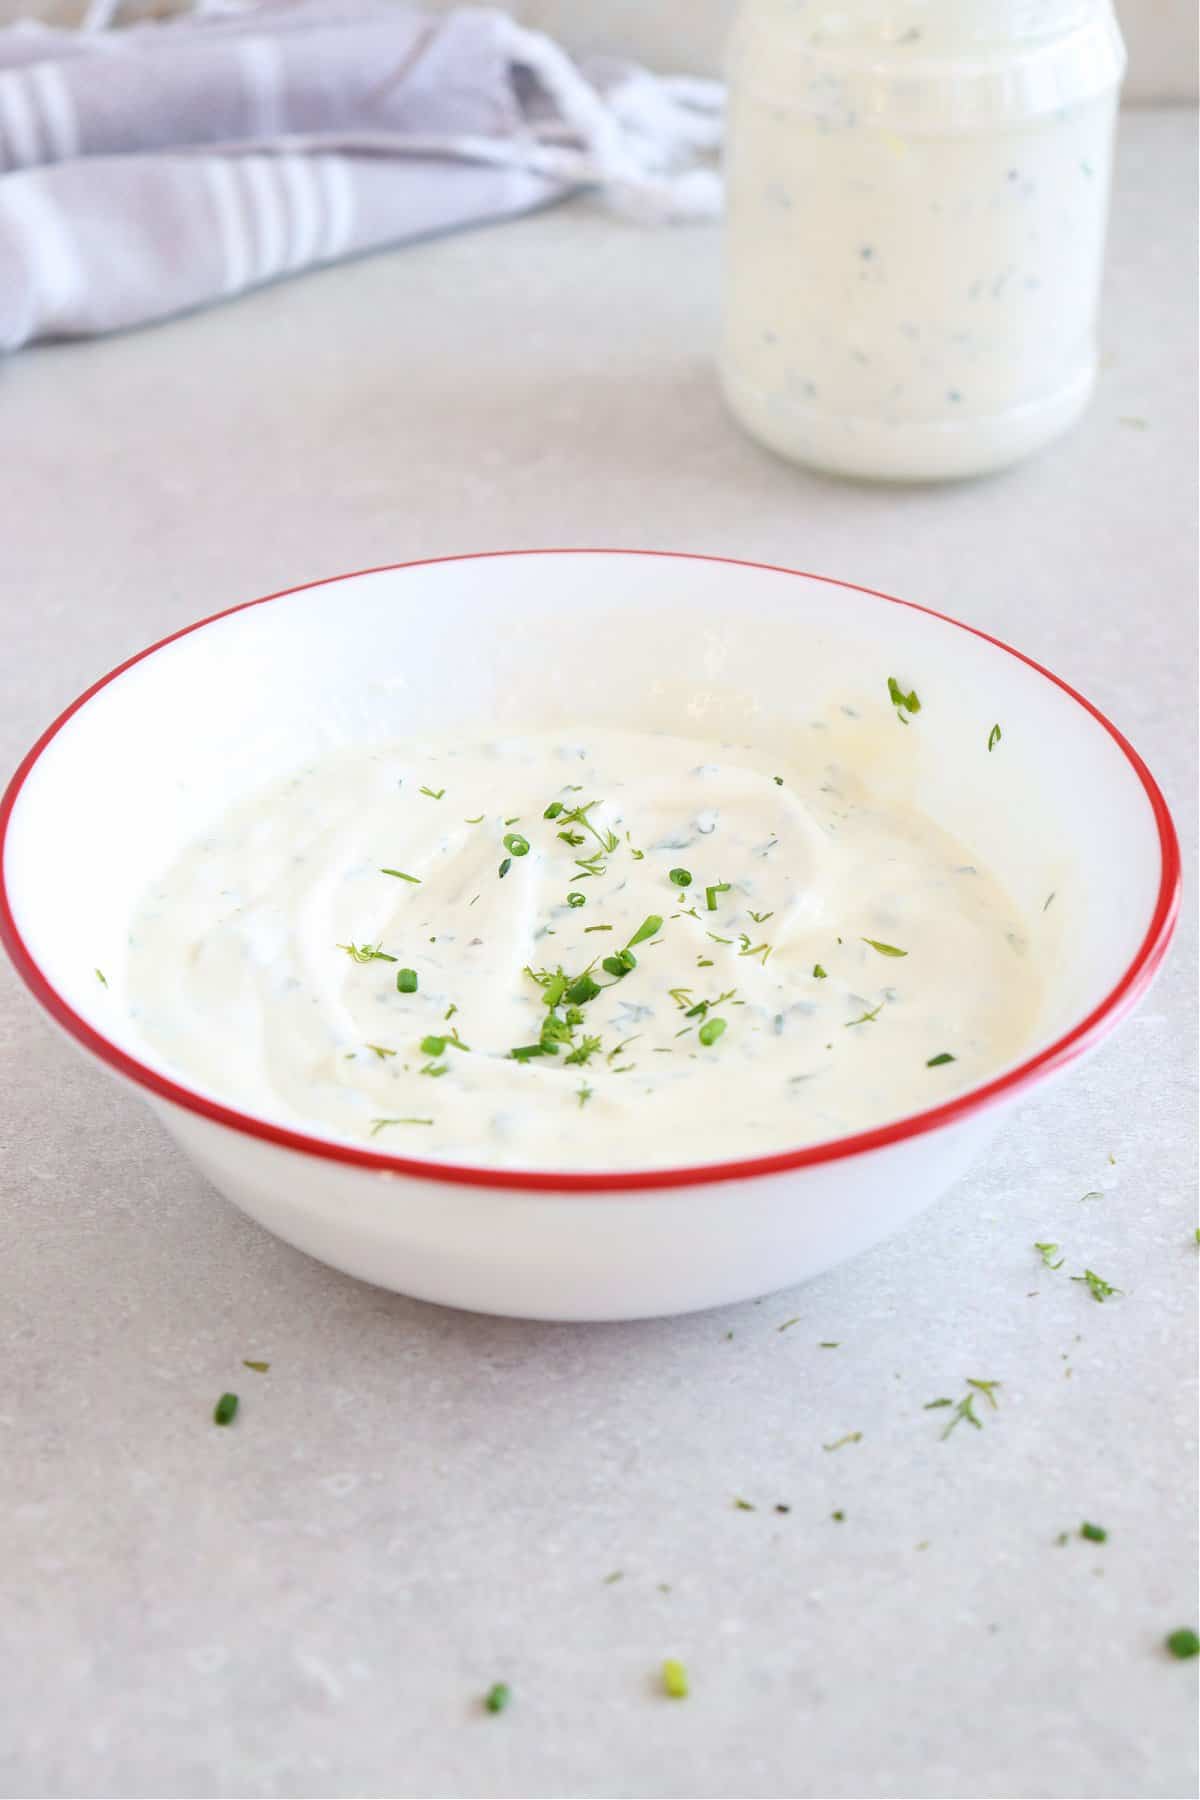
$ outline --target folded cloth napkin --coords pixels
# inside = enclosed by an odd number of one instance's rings
[[[661,76],[607,58],[578,67],[552,40],[491,9],[466,8],[435,17],[381,0],[270,0],[245,10],[195,13],[153,25],[75,32],[23,24],[0,31],[0,351],[40,338],[86,336],[157,319],[341,257],[531,209],[588,184],[614,209],[650,221],[712,217],[720,207],[719,178],[704,160],[721,142],[723,93],[719,83]]]

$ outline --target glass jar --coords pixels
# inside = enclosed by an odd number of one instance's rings
[[[1088,401],[1096,369],[1095,322],[1104,246],[1116,106],[1125,50],[1108,0],[744,0],[731,43],[722,383],[734,415],[753,435],[786,457],[834,472],[887,481],[971,476],[1017,461],[1073,425]]]

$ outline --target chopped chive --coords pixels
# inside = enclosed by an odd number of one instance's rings
[[[687,1697],[689,1692],[687,1672],[682,1662],[675,1659],[665,1659],[662,1665],[662,1676],[665,1693],[670,1697],[680,1699]]]
[[[957,1060],[953,1054],[946,1052],[941,1052],[926,1061],[926,1067],[931,1068],[945,1065],[953,1062]]]
[[[814,963],[812,971],[812,976],[817,979],[823,979],[827,978],[827,971],[818,963]]]
[[[599,924],[591,927],[585,928],[585,934],[600,932],[608,932],[615,929],[611,924]]]
[[[706,906],[709,911],[717,911],[718,904],[716,896],[720,893],[730,891],[730,884],[722,882],[706,887]]]
[[[504,819],[504,824],[507,826],[518,823],[520,819],[520,815],[516,815]]]
[[[568,906],[574,909],[578,909],[586,904],[586,897],[583,893],[576,890],[568,893],[566,899]]]
[[[498,871],[499,878],[503,879],[510,870],[512,861],[511,857],[507,857],[500,863]]]
[[[1200,1655],[1200,1635],[1190,1628],[1181,1628],[1170,1633],[1164,1640],[1164,1646],[1173,1656],[1181,1660]]]
[[[445,788],[434,790],[427,786],[421,786],[419,792],[423,795],[438,800],[444,797],[446,790]]]
[[[865,1012],[857,1018],[846,1022],[844,1028],[850,1028],[866,1022],[874,1021],[878,1016],[885,1002],[881,1002],[876,1008]]]
[[[221,1395],[216,1404],[213,1413],[213,1422],[219,1426],[228,1426],[233,1420],[238,1411],[239,1403],[239,1398],[236,1394],[227,1392]]]
[[[394,1125],[412,1125],[433,1126],[433,1118],[417,1117],[382,1117],[371,1120],[370,1135],[375,1136],[384,1128]]]
[[[864,937],[860,940],[882,955],[893,958],[906,957],[909,952],[891,945],[868,937]]]
[[[529,853],[530,846],[528,841],[522,834],[508,833],[503,840],[505,848],[515,857],[522,857]]]
[[[992,727],[987,740],[987,748],[989,753],[994,750],[995,746],[1001,741],[1002,735],[1001,728],[997,722]]]
[[[270,1368],[270,1363],[266,1361],[262,1361],[247,1359],[243,1359],[243,1366],[255,1372],[262,1373],[268,1372]]]
[[[680,888],[686,888],[691,885],[693,877],[690,871],[685,868],[679,867],[669,870],[669,880]]]
[[[840,1347],[840,1341],[821,1341],[818,1345],[818,1347],[825,1348],[833,1348]]]
[[[938,1397],[934,1401],[924,1404],[923,1410],[931,1410],[953,1406],[954,1402],[950,1397]]]
[[[539,1043],[530,1045],[514,1047],[510,1050],[510,1057],[519,1062],[525,1062],[535,1057],[557,1054],[553,1047]]]
[[[563,811],[564,807],[562,802],[557,800],[550,803],[544,811],[543,818],[547,820],[552,820],[558,817]]]
[[[822,1449],[826,1451],[834,1451],[848,1444],[861,1442],[863,1434],[860,1430],[846,1434],[834,1442],[822,1445]]]
[[[485,815],[478,815],[478,816],[467,818],[463,821],[469,824],[477,824],[483,822]]]
[[[510,1688],[506,1683],[498,1682],[490,1688],[483,1702],[485,1710],[492,1714],[497,1714],[503,1711],[510,1703],[512,1697]]]
[[[1080,1531],[1080,1536],[1088,1541],[1100,1543],[1105,1542],[1108,1536],[1107,1529],[1086,1521],[1081,1524]]]
[[[404,872],[397,869],[387,868],[383,868],[379,870],[386,875],[406,881],[415,884],[420,884],[421,879],[409,873]]]
[[[372,1043],[367,1043],[366,1048],[373,1052],[381,1061],[389,1058],[393,1058],[397,1054],[395,1050],[390,1048]]]
[[[698,1034],[699,1041],[707,1047],[712,1046],[725,1033],[727,1022],[723,1019],[718,1017],[706,1019],[699,1029]]]
[[[416,971],[410,968],[402,968],[397,971],[396,986],[398,991],[404,993],[412,993],[418,991],[418,976]]]
[[[663,927],[663,920],[661,916],[652,914],[647,917],[628,941],[627,949],[654,936]]]

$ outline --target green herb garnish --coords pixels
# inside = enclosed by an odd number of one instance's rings
[[[938,1067],[952,1063],[957,1060],[953,1054],[946,1052],[942,1052],[927,1060],[926,1065],[927,1068]]]
[[[812,971],[812,976],[817,979],[823,979],[827,978],[827,971],[818,963],[814,963]]]
[[[568,893],[566,897],[566,903],[573,909],[578,909],[586,904],[586,896],[582,893],[576,890]]]
[[[387,868],[383,868],[379,870],[386,875],[406,881],[415,884],[420,884],[421,879],[409,873],[404,872],[397,869]]]
[[[412,1125],[433,1126],[433,1118],[415,1117],[382,1117],[371,1120],[370,1135],[375,1137],[381,1129],[394,1125]]]
[[[416,971],[410,968],[402,968],[397,971],[396,986],[399,992],[406,993],[415,993],[418,989],[418,976]]]
[[[1086,1283],[1094,1300],[1101,1303],[1116,1294],[1120,1294],[1122,1290],[1111,1285],[1090,1269],[1086,1269],[1083,1275],[1071,1278],[1074,1282]]]
[[[572,1005],[577,1006],[584,1005],[602,991],[600,986],[589,974],[585,973],[570,982],[564,991],[566,1000]]]
[[[699,1029],[698,1036],[700,1043],[708,1047],[712,1046],[725,1032],[727,1023],[724,1019],[717,1017],[706,1019]]]
[[[238,1412],[239,1398],[236,1394],[227,1392],[221,1395],[216,1404],[213,1413],[213,1422],[219,1426],[229,1426]]]
[[[510,833],[503,838],[504,847],[515,857],[522,857],[528,854],[530,847],[528,840],[522,834]]]
[[[885,1003],[881,1002],[875,1009],[867,1011],[854,1020],[845,1022],[844,1028],[848,1028],[873,1021],[877,1018]]]
[[[939,1397],[933,1401],[924,1404],[923,1410],[933,1410],[953,1406],[954,1402],[950,1397]]]
[[[748,914],[754,922],[761,923],[774,916],[773,912],[768,912],[760,913],[748,908]]]
[[[1186,1659],[1200,1654],[1200,1635],[1190,1628],[1181,1628],[1170,1633],[1164,1640],[1164,1647],[1177,1659]]]
[[[580,878],[595,877],[603,875],[606,867],[598,851],[587,858],[575,858],[576,866],[583,872]]]
[[[847,1434],[831,1443],[821,1445],[824,1451],[834,1451],[848,1444],[860,1442],[863,1436],[862,1431],[856,1431]]]
[[[662,1665],[662,1676],[665,1693],[670,1697],[680,1699],[688,1697],[689,1687],[686,1669],[682,1662],[675,1659],[665,1659]]]
[[[1002,735],[1001,729],[998,723],[993,725],[989,734],[987,742],[987,748],[989,753],[994,750],[995,746],[1001,741]]]
[[[905,713],[914,715],[921,710],[921,704],[914,689],[905,694],[895,677],[889,676],[887,680],[888,694],[896,710],[896,715],[900,722],[907,725],[909,721]]]
[[[616,929],[610,924],[598,924],[585,929],[585,934],[589,934],[599,932],[608,932]]]
[[[498,1682],[491,1687],[484,1698],[483,1704],[486,1711],[492,1714],[497,1714],[505,1710],[510,1703],[512,1696],[510,1687],[506,1683]]]
[[[266,1361],[243,1359],[243,1366],[255,1372],[262,1373],[268,1372],[270,1368],[270,1363]]]
[[[731,884],[721,882],[705,888],[706,906],[708,911],[716,911],[718,906],[717,895],[723,892],[730,891]]]
[[[97,978],[104,987],[108,987],[107,979],[102,970],[97,967],[93,970]]]
[[[628,941],[627,949],[654,936],[662,929],[663,921],[661,916],[652,914],[647,917]]]
[[[908,953],[907,951],[889,944],[863,936],[860,940],[882,955],[893,958],[906,957]]]
[[[685,868],[679,867],[669,870],[669,880],[682,889],[692,885],[693,877],[690,871]]]
[[[637,959],[630,950],[626,949],[614,955],[604,958],[601,965],[604,970],[619,980],[624,978],[636,965]]]
[[[563,802],[555,800],[548,805],[544,811],[543,818],[547,820],[552,820],[557,818],[564,810],[564,806]]]
[[[390,1048],[372,1043],[369,1043],[365,1046],[374,1053],[381,1061],[393,1057],[397,1054],[395,1050]]]
[[[500,879],[504,878],[510,870],[512,863],[511,857],[506,857],[500,864],[498,870],[498,875]]]
[[[1060,1247],[1057,1243],[1049,1242],[1035,1242],[1033,1247],[1040,1253],[1043,1265],[1051,1269],[1059,1269],[1063,1264],[1066,1258],[1060,1257],[1057,1262],[1052,1260],[1054,1254]]]
[[[579,1106],[582,1108],[593,1095],[594,1090],[584,1082],[577,1091]]]
[[[733,1503],[734,1509],[750,1512],[757,1510],[755,1505],[742,1497],[735,1496]]]
[[[420,794],[438,800],[444,797],[446,790],[445,788],[434,790],[427,786],[421,786],[419,790]]]
[[[390,963],[395,963],[397,958],[381,951],[380,943],[373,946],[367,944],[357,945],[353,943],[343,944],[339,943],[336,947],[344,949],[354,962],[364,964],[378,959]]]
[[[1094,1542],[1101,1543],[1106,1541],[1108,1536],[1107,1529],[1086,1521],[1081,1524],[1080,1531],[1081,1538]]]

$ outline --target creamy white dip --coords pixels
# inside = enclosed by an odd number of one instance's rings
[[[1030,1035],[1038,996],[1020,917],[1000,883],[926,817],[873,802],[851,767],[820,754],[783,763],[742,746],[627,731],[591,731],[482,741],[423,742],[334,754],[237,808],[155,881],[132,923],[127,978],[132,1017],[151,1048],[184,1076],[244,1110],[395,1153],[496,1166],[585,1170],[680,1165],[782,1151],[879,1124],[943,1100],[1010,1062]]]

